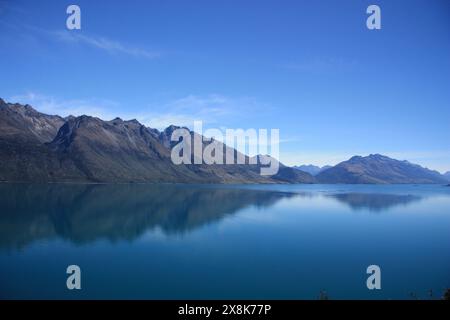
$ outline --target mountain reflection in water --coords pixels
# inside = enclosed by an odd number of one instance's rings
[[[295,196],[291,193],[248,190],[195,187],[175,185],[140,185],[134,184],[112,185],[37,185],[6,184],[0,186],[0,202],[3,210],[0,216],[0,246],[21,246],[39,239],[59,237],[78,243],[88,242],[101,238],[105,238],[114,241],[122,239],[134,240],[148,230],[159,228],[166,234],[184,233],[232,214],[243,208],[250,206],[263,207],[270,206],[280,199]]]
[[[248,189],[226,186],[172,185],[164,184],[138,184],[98,185],[76,184],[1,184],[0,189],[0,248],[19,248],[38,240],[48,240],[58,238],[65,239],[77,244],[87,243],[100,239],[106,239],[113,241],[136,239],[148,231],[158,229],[167,235],[183,234],[209,223],[221,220],[226,216],[234,214],[246,207],[268,208],[282,199],[321,196],[314,193],[302,193]],[[354,210],[366,209],[379,212],[398,205],[405,205],[411,202],[421,200],[420,196],[387,194],[347,193],[327,194],[326,199],[333,199],[346,204]]]
[[[408,195],[385,194],[375,193],[371,194],[365,193],[342,193],[338,194],[333,194],[329,196],[341,202],[346,204],[353,210],[368,210],[374,212],[381,212],[395,206],[402,205],[404,206],[409,204],[412,202],[418,201],[422,199],[422,197],[415,195]]]

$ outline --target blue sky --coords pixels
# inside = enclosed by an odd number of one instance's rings
[[[30,103],[42,112],[79,115],[84,113],[110,119],[116,117],[135,118],[152,127],[161,128],[171,123],[191,126],[193,120],[204,120],[205,127],[252,128],[279,128],[282,142],[280,146],[281,160],[290,165],[308,163],[321,165],[338,163],[356,154],[380,153],[400,159],[405,159],[441,171],[450,170],[450,2],[445,0],[382,1],[378,0],[316,1],[222,1],[216,0],[166,1],[48,1],[0,0],[0,97],[13,102]],[[72,31],[66,29],[66,7],[71,4],[80,5],[82,14],[82,30]],[[372,3],[381,7],[382,29],[373,31],[366,29],[366,9]]]

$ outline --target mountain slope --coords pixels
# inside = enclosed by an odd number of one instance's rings
[[[51,141],[55,136],[58,130],[63,124],[65,121],[62,117],[49,115],[38,112],[28,105],[14,104],[7,103],[0,98],[0,137],[4,140],[12,140],[30,143],[42,143]]]
[[[374,154],[366,157],[356,156],[333,167],[322,172],[316,176],[317,181],[321,183],[334,183],[377,184],[396,183],[400,184],[413,183],[421,184],[438,183],[445,183],[445,178],[436,171],[433,171],[407,161],[400,161],[378,154]]]
[[[57,156],[60,162],[65,166],[76,166],[88,180],[98,182],[142,182],[146,181],[157,182],[168,182],[185,181],[188,177],[170,163],[170,152],[160,144],[157,136],[147,128],[135,120],[125,121],[118,118],[111,121],[104,121],[97,118],[86,116],[81,116],[74,118],[70,118],[60,129],[54,140],[47,145]],[[195,175],[191,177],[195,182]]]
[[[51,141],[56,134],[60,126],[64,123],[64,119],[58,116],[52,116],[43,114],[38,112],[28,105],[13,104],[7,103],[0,99],[0,181],[28,181],[39,182],[54,181],[53,177],[57,176],[59,181],[63,181],[65,175],[79,177],[80,174],[76,168],[61,168],[57,158],[48,148],[45,144],[45,142]]]

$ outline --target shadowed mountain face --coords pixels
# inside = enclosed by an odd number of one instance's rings
[[[45,143],[50,142],[56,135],[60,127],[64,124],[65,120],[58,116],[52,116],[39,113],[28,105],[12,104],[6,103],[0,99],[0,181],[52,181],[55,174],[64,182],[66,175],[75,180],[82,180],[79,170],[73,167],[62,167],[57,158],[48,148]]]
[[[430,170],[409,162],[392,159],[381,155],[376,154],[365,157],[356,156],[347,161],[342,162],[335,166],[322,172],[316,176],[317,181],[321,183],[347,183],[362,184],[366,183],[371,184],[418,184],[441,183],[445,183],[445,178],[439,172]]]
[[[3,164],[0,168],[0,181],[45,182],[170,182],[193,183],[312,183],[315,179],[310,175],[282,165],[278,174],[271,176],[260,176],[260,165],[239,165],[235,164],[221,165],[174,165],[171,159],[171,147],[178,142],[170,142],[172,132],[179,127],[171,126],[162,132],[142,125],[136,120],[125,121],[119,118],[109,121],[104,121],[94,117],[86,116],[62,118],[58,116],[51,116],[40,113],[27,105],[9,104],[0,99],[0,160]],[[238,152],[220,143],[222,150],[232,150],[237,158]],[[205,142],[203,148],[207,147]]]
[[[97,118],[86,116],[72,118],[65,122],[52,142],[48,144],[48,147],[64,167],[73,167],[79,169],[86,180],[98,182],[108,181],[115,182],[168,182],[185,181],[200,182],[196,176],[184,166],[175,166],[170,159],[170,150],[160,143],[158,133],[142,125],[135,120],[125,121],[118,118],[111,121],[104,121]]]
[[[67,239],[75,243],[84,243],[106,238],[111,241],[136,239],[148,231],[159,229],[166,234],[181,234],[219,220],[249,206],[268,207],[282,199],[296,196],[292,193],[252,190],[241,190],[233,188],[219,188],[198,186],[133,184],[101,185],[64,185],[46,184],[42,185],[16,184],[10,185],[2,184],[0,188],[0,202],[2,209],[0,216],[0,247],[17,248],[31,243],[37,240],[47,240],[59,238]]]

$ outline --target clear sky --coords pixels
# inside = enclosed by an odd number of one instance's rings
[[[450,170],[450,0],[399,0],[287,1],[245,0],[112,1],[100,0],[46,1],[0,0],[0,97],[11,102],[29,103],[42,112],[66,115],[90,114],[109,120],[115,117],[136,118],[147,125],[160,129],[169,124],[192,126],[192,120],[203,120],[206,127],[251,128],[279,128],[281,160],[288,164],[335,164],[357,154],[381,153],[400,159],[405,159],[441,171]],[[74,3],[81,7],[81,30],[66,30],[66,7]],[[372,3],[381,7],[382,30],[366,29],[366,9]]]

